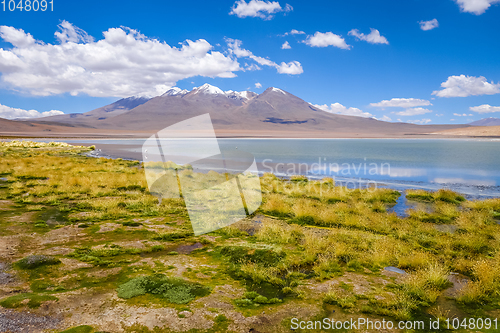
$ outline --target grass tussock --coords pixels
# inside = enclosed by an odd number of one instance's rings
[[[62,262],[58,259],[51,256],[41,255],[31,255],[29,256],[24,258],[18,261],[15,265],[20,268],[23,269],[34,269],[43,266],[60,264],[58,263]]]
[[[186,304],[198,297],[202,297],[210,294],[210,289],[206,287],[196,283],[189,282],[185,280],[177,278],[173,278],[160,275],[153,276],[143,276],[134,278],[118,287],[117,292],[119,298],[128,299],[146,294],[150,294],[175,304]]]
[[[453,191],[445,189],[441,189],[435,192],[433,192],[422,190],[410,190],[412,189],[406,191],[406,198],[408,199],[421,201],[428,202],[443,202],[458,205],[465,201],[465,198],[461,195]]]

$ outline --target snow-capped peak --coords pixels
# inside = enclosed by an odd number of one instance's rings
[[[287,93],[282,90],[278,88],[272,87],[272,91],[277,92],[279,92],[285,95],[287,95],[285,94]]]
[[[188,93],[190,91],[183,89],[185,90],[181,90],[181,89],[177,87],[173,87],[171,88],[165,92],[162,96],[168,96],[183,95]]]
[[[196,93],[211,94],[217,95],[222,94],[220,95],[225,95],[225,93],[219,88],[211,85],[207,83],[205,83],[205,84],[199,87],[194,88],[193,91],[196,91]]]
[[[241,92],[229,90],[230,91],[225,91],[226,96],[230,98],[242,99],[246,99],[247,100],[251,98],[249,96],[251,92],[247,91],[241,91]]]

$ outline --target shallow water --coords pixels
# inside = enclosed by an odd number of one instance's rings
[[[500,140],[461,139],[218,139],[221,151],[236,150],[253,153],[260,173],[269,172],[285,177],[294,174],[302,174],[312,178],[333,177],[337,183],[352,187],[360,187],[369,184],[394,188],[403,191],[408,188],[420,188],[434,190],[441,188],[450,188],[471,197],[500,196]],[[141,149],[145,139],[107,139],[77,140],[61,139],[71,144],[94,145],[100,150],[92,154],[96,155],[142,160]],[[185,156],[196,156],[204,153],[209,143],[197,140],[195,144],[191,141],[171,140],[167,143],[177,151],[182,151]]]

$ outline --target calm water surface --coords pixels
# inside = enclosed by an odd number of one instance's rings
[[[417,188],[434,189],[447,187],[472,196],[500,196],[500,141],[494,140],[412,139],[218,139],[222,151],[234,149],[252,153],[256,160],[260,172],[272,172],[278,175],[304,174],[314,178],[333,177],[339,182],[362,182],[373,181],[394,188]],[[141,149],[144,139],[126,139],[120,140],[94,139],[92,140],[63,140],[73,144],[95,144],[102,156],[129,158],[142,160]],[[185,154],[195,156],[205,149],[203,142],[194,144],[184,141],[169,141],[169,144],[184,147]]]

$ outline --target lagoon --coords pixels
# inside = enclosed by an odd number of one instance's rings
[[[473,197],[500,196],[500,140],[454,139],[217,139],[222,151],[238,149],[253,154],[260,173],[272,172],[279,176],[289,176],[293,174],[302,174],[312,178],[333,177],[338,183],[367,182],[371,181],[397,189],[412,188],[434,189],[449,188]],[[103,156],[127,158],[142,160],[141,149],[145,139],[60,139],[71,144],[96,145],[99,154]],[[190,141],[168,141],[187,155],[196,156],[206,149],[204,141],[191,142]]]

